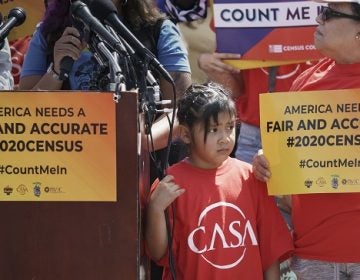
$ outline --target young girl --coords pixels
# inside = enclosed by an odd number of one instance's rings
[[[189,157],[169,168],[166,177],[154,184],[147,208],[147,217],[145,235],[148,252],[153,259],[164,266],[163,279],[171,279],[171,272],[175,271],[177,279],[275,279],[279,280],[279,259],[288,256],[293,248],[289,232],[272,198],[267,195],[266,185],[256,180],[251,172],[251,165],[229,157],[235,142],[236,109],[228,93],[218,85],[210,83],[205,85],[192,85],[179,101],[177,115],[180,126],[180,137],[189,147]],[[174,266],[168,264],[168,235],[164,210],[168,208],[171,228],[170,234]]]

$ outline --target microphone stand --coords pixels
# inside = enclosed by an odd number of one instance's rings
[[[105,26],[114,37],[118,40],[120,49],[121,49],[121,60],[119,60],[124,69],[123,68],[126,78],[127,76],[126,80],[127,88],[138,88],[138,82],[136,73],[131,57],[136,54],[135,53],[134,51],[127,42],[120,37],[111,26],[105,25]],[[119,54],[118,51],[117,54]]]
[[[122,70],[118,62],[118,55],[116,52],[112,53],[106,45],[95,35],[93,35],[90,40],[92,49],[93,49],[94,55],[100,65],[105,65],[105,64],[109,67],[110,71],[110,83],[109,87],[110,91],[114,92],[113,96],[113,100],[118,103],[121,97],[121,92],[126,91],[126,81],[125,77],[122,72]],[[103,61],[106,59],[107,63]]]
[[[136,53],[132,47],[120,36],[119,36],[111,26],[106,25],[106,27],[110,32],[122,45],[124,57],[127,76],[128,77],[127,82],[128,88],[139,88],[139,111],[145,113],[145,133],[148,134],[150,133],[151,127],[157,113],[156,106],[160,101],[160,88],[156,80],[148,69],[152,58],[150,54],[142,59]]]
[[[110,91],[114,91],[113,100],[117,103],[118,103],[121,97],[121,92],[126,91],[126,87],[125,78],[120,67],[116,58],[117,56],[112,54],[102,41],[96,45],[98,48],[104,55],[108,59],[109,63],[108,63],[110,70]]]

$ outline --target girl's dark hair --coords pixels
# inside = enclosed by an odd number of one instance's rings
[[[187,126],[191,129],[196,123],[203,123],[205,131],[207,132],[212,118],[217,124],[219,113],[228,112],[230,116],[236,116],[236,108],[234,103],[231,98],[231,95],[225,88],[218,84],[211,82],[204,84],[194,84],[188,88],[183,96],[179,99],[178,104],[177,119],[178,117],[179,124]],[[206,143],[207,133],[204,133],[204,141]]]

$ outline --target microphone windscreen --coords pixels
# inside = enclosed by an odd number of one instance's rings
[[[16,25],[14,26],[18,26],[22,24],[23,24],[26,18],[26,13],[23,9],[19,7],[14,7],[16,8],[11,9],[8,15],[8,18],[16,18]]]

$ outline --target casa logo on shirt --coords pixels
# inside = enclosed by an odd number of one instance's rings
[[[197,227],[192,230],[188,236],[187,242],[190,250],[197,254],[200,254],[203,259],[211,265],[219,269],[229,269],[238,265],[244,258],[246,254],[247,247],[252,246],[258,246],[258,242],[256,238],[255,232],[251,224],[239,207],[233,204],[225,202],[218,202],[207,207],[202,211],[199,217]],[[226,221],[231,216],[230,221],[223,224],[222,220],[222,215],[227,215]],[[219,252],[222,257],[219,259]]]

